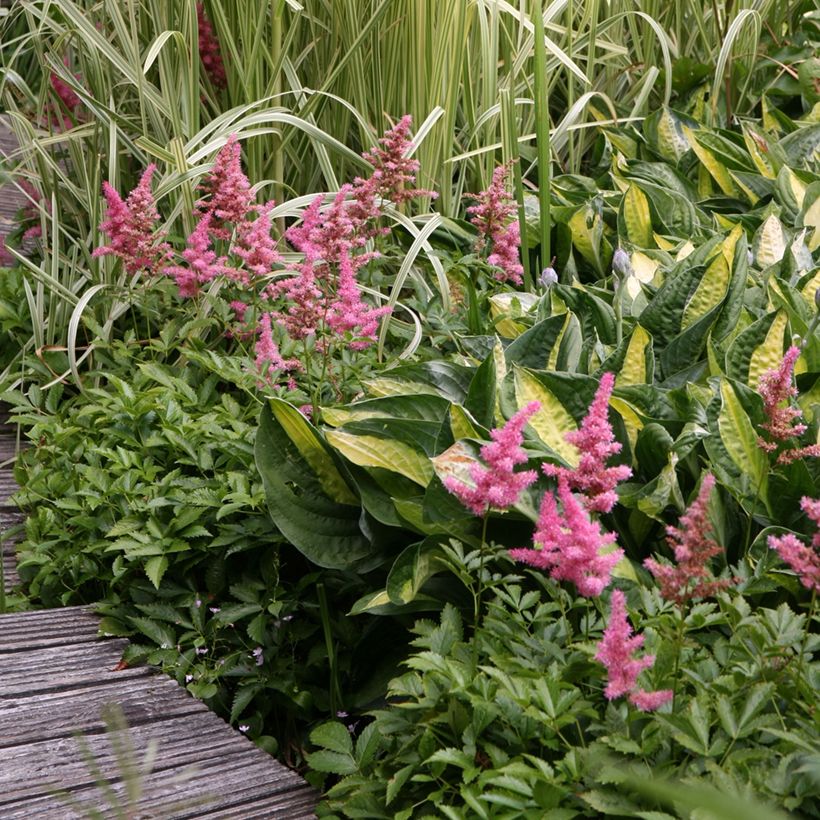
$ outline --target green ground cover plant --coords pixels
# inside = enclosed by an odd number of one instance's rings
[[[11,269],[0,271],[1,387],[32,444],[14,465],[27,518],[19,569],[30,606],[98,601],[104,632],[131,637],[124,661],[159,664],[261,746],[301,769],[325,792],[322,817],[664,817],[728,816],[726,799],[757,817],[818,812],[817,622],[820,419],[820,132],[816,88],[817,13],[806,3],[670,4],[453,2],[272,3],[252,28],[257,3],[22,2],[4,24],[2,92],[22,147],[12,174],[29,193]]]

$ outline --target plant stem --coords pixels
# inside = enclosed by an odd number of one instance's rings
[[[676,655],[673,673],[673,688],[672,711],[674,712],[678,688],[678,676],[683,646],[683,640],[685,629],[685,616],[683,610],[679,608],[679,617],[677,633],[675,642],[676,648]]]
[[[338,678],[337,657],[333,640],[329,611],[325,587],[323,583],[317,583],[317,594],[319,601],[322,624],[329,664],[330,676],[329,688],[330,704],[330,716],[335,717],[342,701]]]
[[[489,514],[489,507],[483,517],[480,550],[479,573],[477,589],[474,595],[474,623],[473,646],[473,664],[477,669],[478,659],[478,634],[480,626],[481,616],[481,605],[484,589],[484,570],[486,555],[486,537]]]

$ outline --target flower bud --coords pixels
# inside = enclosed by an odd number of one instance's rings
[[[632,275],[633,271],[629,254],[623,249],[619,247],[615,251],[613,255],[612,264],[613,272],[624,277]]]
[[[539,279],[539,282],[542,287],[547,288],[558,282],[558,276],[553,267],[549,266],[543,270]]]

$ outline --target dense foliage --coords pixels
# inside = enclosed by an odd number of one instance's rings
[[[546,48],[540,49],[539,3],[502,3],[274,3],[251,31],[254,3],[52,2],[25,2],[4,21],[2,92],[23,148],[13,174],[27,192],[11,269],[0,269],[0,388],[33,445],[16,460],[17,502],[28,515],[18,563],[29,606],[98,602],[103,632],[131,637],[124,661],[158,664],[262,746],[302,769],[326,792],[323,817],[673,817],[701,808],[716,816],[776,817],[780,808],[810,817],[820,812],[820,747],[816,709],[820,548],[820,125],[816,49],[820,20],[807,3],[687,4],[554,4],[545,9]],[[427,68],[396,86],[395,44]],[[331,70],[311,43],[320,30],[340,57]]]

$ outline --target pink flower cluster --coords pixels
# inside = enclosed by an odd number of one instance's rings
[[[561,473],[558,477],[558,494],[563,512],[558,511],[555,495],[551,491],[546,492],[542,500],[538,524],[533,537],[536,549],[522,548],[509,550],[510,557],[539,569],[548,570],[553,579],[570,581],[575,584],[580,594],[588,597],[600,595],[609,584],[611,571],[623,557],[623,550],[610,548],[616,538],[615,534],[602,531],[599,523],[591,519],[570,489],[567,476]]]
[[[197,6],[198,38],[198,46],[201,63],[214,88],[219,90],[227,87],[227,80],[219,42],[214,32],[212,24],[205,12],[204,4],[200,2]]]
[[[643,645],[644,639],[643,635],[633,635],[628,619],[624,592],[616,589],[612,591],[610,617],[598,647],[595,658],[607,668],[608,681],[604,693],[609,701],[627,694],[630,702],[642,711],[651,711],[671,701],[673,697],[672,690],[647,691],[638,687],[637,680],[642,671],[652,666],[655,659],[651,654],[639,658],[634,655]]]
[[[801,353],[800,348],[791,345],[784,356],[779,367],[764,373],[759,379],[759,390],[764,402],[764,409],[767,419],[761,426],[771,440],[767,442],[763,437],[758,437],[758,446],[770,453],[777,450],[780,442],[802,435],[808,427],[799,421],[802,417],[801,409],[791,405],[791,399],[798,395],[798,391],[792,382],[794,366]],[[784,465],[805,457],[820,457],[820,445],[815,444],[802,447],[787,448],[778,455],[777,463]]]
[[[579,465],[573,469],[547,464],[543,467],[545,474],[552,476],[565,476],[571,488],[583,494],[583,503],[588,511],[610,512],[617,501],[616,487],[618,483],[630,477],[633,471],[626,465],[606,466],[607,459],[621,451],[622,445],[615,441],[613,431],[608,419],[608,407],[615,380],[614,373],[608,372],[603,374],[587,414],[577,430],[566,434],[565,439],[577,448],[580,454]]]
[[[650,557],[645,560],[644,565],[654,576],[660,587],[662,596],[681,605],[696,598],[708,597],[732,585],[732,579],[715,579],[710,571],[708,563],[711,558],[723,552],[723,548],[707,535],[710,529],[708,518],[708,502],[715,483],[714,475],[707,473],[704,477],[697,497],[685,514],[680,519],[680,527],[667,527],[668,542],[674,553],[676,565],[661,564]]]
[[[498,269],[494,277],[499,281],[521,284],[524,270],[520,260],[520,232],[518,220],[515,218],[516,206],[506,188],[506,181],[510,166],[505,165],[495,168],[490,187],[476,195],[468,195],[478,203],[467,208],[467,213],[471,215],[471,220],[478,230],[479,236],[477,250],[482,250],[490,241],[491,251],[487,259],[488,263]]]
[[[107,182],[103,182],[103,192],[107,202],[107,218],[100,226],[100,230],[108,234],[110,244],[96,248],[93,252],[92,257],[113,255],[121,259],[127,272],[132,276],[143,270],[153,274],[160,272],[171,255],[171,248],[155,230],[159,215],[151,189],[151,181],[156,165],[150,164],[144,172],[137,186],[128,195],[124,202],[120,196]]]
[[[615,542],[615,534],[602,532],[600,525],[590,518],[589,512],[610,512],[618,499],[614,489],[618,482],[630,476],[632,471],[625,465],[606,468],[606,459],[622,450],[620,443],[616,442],[608,417],[608,403],[614,384],[614,374],[604,373],[586,416],[578,430],[567,434],[566,439],[578,449],[581,455],[577,469],[572,469],[546,464],[542,468],[545,474],[558,478],[558,495],[564,514],[558,512],[555,495],[548,490],[542,500],[538,525],[534,537],[535,549],[516,549],[509,551],[512,557],[540,569],[549,570],[552,579],[573,581],[582,595],[597,596],[608,586],[611,572],[623,556],[621,549],[605,549]],[[573,493],[573,489],[581,493],[581,502]]]
[[[517,502],[523,490],[536,481],[538,475],[533,469],[515,473],[515,465],[526,463],[528,457],[521,447],[523,440],[523,429],[528,420],[540,407],[539,402],[531,402],[512,416],[503,427],[490,430],[492,442],[481,447],[480,455],[486,466],[473,463],[470,468],[470,474],[475,486],[470,486],[451,476],[444,478],[443,485],[477,516],[483,516],[489,509],[506,510]]]
[[[811,546],[807,546],[791,532],[780,536],[768,536],[768,547],[777,551],[780,556],[799,577],[802,584],[812,592],[820,592],[820,499],[812,499],[804,496],[801,500],[801,507],[819,530],[813,536]]]
[[[419,163],[407,157],[411,147],[409,135],[411,119],[404,116],[366,157],[374,168],[371,176],[343,186],[327,209],[322,194],[305,210],[301,225],[290,227],[285,236],[303,256],[302,261],[284,269],[290,275],[270,283],[270,274],[282,261],[272,234],[272,202],[258,206],[241,163],[241,150],[236,134],[229,137],[199,188],[201,195],[195,206],[196,227],[188,237],[181,264],[170,264],[171,248],[155,231],[159,215],[149,185],[156,166],[148,166],[139,184],[124,201],[106,182],[102,187],[108,204],[107,218],[100,227],[108,236],[110,243],[95,250],[93,256],[114,255],[122,259],[130,275],[144,270],[174,277],[182,297],[195,297],[202,285],[220,276],[230,279],[247,293],[230,304],[241,323],[248,313],[247,292],[255,290],[262,303],[255,315],[259,324],[252,333],[257,336],[256,362],[269,376],[272,370],[294,370],[299,363],[282,357],[274,339],[274,324],[294,341],[316,335],[319,350],[334,337],[359,350],[373,343],[380,319],[390,311],[389,307],[373,308],[364,301],[356,274],[374,254],[363,251],[363,246],[380,232],[377,224],[385,198],[399,205],[417,196],[432,194],[413,187]],[[214,242],[227,242],[225,256],[214,251]],[[212,31],[201,23],[204,18],[200,4],[200,33]],[[240,331],[230,335],[240,338],[248,334]]]

